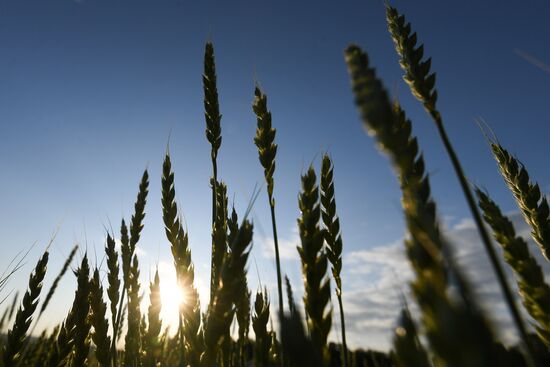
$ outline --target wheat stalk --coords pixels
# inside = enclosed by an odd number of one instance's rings
[[[427,367],[432,365],[429,361],[428,355],[418,337],[417,330],[409,310],[405,307],[401,312],[398,324],[395,330],[393,340],[394,352],[394,361],[397,367]]]
[[[150,282],[150,304],[148,310],[148,326],[144,341],[144,353],[145,351],[144,364],[145,367],[156,367],[160,359],[162,347],[160,337],[162,326],[162,321],[160,318],[160,313],[162,307],[160,289],[160,279],[157,268],[153,282]]]
[[[342,297],[342,282],[340,273],[342,268],[342,251],[343,245],[340,230],[340,223],[339,218],[336,214],[336,206],[334,185],[333,178],[333,164],[329,156],[325,154],[322,160],[320,187],[321,216],[325,229],[324,231],[327,257],[331,265],[332,274],[336,285],[335,290],[339,305],[343,351],[342,356],[344,367],[348,366],[348,362],[345,321]]]
[[[243,366],[246,364],[245,355],[245,345],[248,340],[249,329],[250,325],[250,311],[251,294],[248,287],[246,268],[242,268],[236,276],[238,277],[238,290],[236,291],[235,312],[238,325],[238,336],[236,358],[237,359],[236,363]],[[239,232],[238,216],[233,206],[231,215],[227,221],[227,226],[229,231],[228,236],[228,244],[232,252],[234,247],[237,243]]]
[[[269,312],[270,304],[267,294],[267,289],[256,293],[254,305],[254,313],[252,316],[252,325],[256,340],[254,346],[254,365],[258,367],[269,367],[269,359],[270,341],[267,330],[267,326],[270,316]]]
[[[204,72],[202,77],[203,83],[205,116],[206,126],[206,136],[211,145],[211,157],[213,172],[213,176],[211,181],[212,185],[212,224],[213,226],[216,218],[217,178],[217,154],[222,142],[221,129],[221,115],[219,109],[219,103],[218,98],[216,70],[213,45],[210,41],[205,44],[204,67]]]
[[[95,355],[100,366],[110,367],[111,359],[111,349],[110,351],[111,340],[108,334],[109,323],[106,317],[107,306],[103,299],[103,288],[101,284],[101,280],[99,274],[99,270],[96,268],[90,283],[90,303],[91,309],[90,318],[90,322],[94,330],[91,335],[91,337],[96,347],[95,351]]]
[[[138,193],[136,201],[134,205],[134,214],[132,215],[130,227],[130,238],[128,235],[128,229],[124,220],[122,218],[121,229],[121,251],[123,275],[123,284],[122,293],[120,297],[116,320],[114,326],[114,331],[112,345],[113,352],[116,348],[116,341],[119,335],[122,308],[126,292],[128,292],[130,276],[131,263],[135,250],[136,245],[139,240],[141,231],[143,227],[142,223],[145,215],[145,208],[148,191],[148,172],[146,168],[140,181]]]
[[[178,282],[182,292],[185,296],[183,305],[181,305],[180,311],[183,317],[186,354],[188,361],[191,365],[199,365],[200,357],[204,349],[202,339],[200,302],[196,288],[194,286],[194,269],[191,257],[191,252],[188,243],[188,237],[182,227],[181,222],[178,217],[178,209],[175,197],[174,174],[171,167],[171,160],[169,155],[167,154],[164,159],[162,180],[162,201],[163,219],[167,238],[170,243]]]
[[[216,196],[216,216],[212,230],[212,255],[211,274],[210,297],[210,302],[213,302],[217,290],[217,286],[220,280],[220,273],[223,261],[224,258],[227,252],[228,231],[227,214],[227,186],[222,182],[217,182],[216,185],[217,189]]]
[[[57,288],[60,281],[65,274],[69,267],[78,249],[78,245],[75,245],[72,249],[70,253],[62,267],[61,271],[59,273],[52,284],[48,292],[40,309],[39,313],[37,317],[37,322],[47,307]]]
[[[134,254],[130,271],[130,275],[128,287],[128,326],[125,338],[125,351],[124,360],[125,366],[137,367],[141,365],[140,351],[141,349],[141,337],[140,323],[141,319],[140,302],[139,289],[140,291],[139,278],[139,265],[137,257]]]
[[[6,343],[3,349],[3,359],[5,367],[10,367],[18,365],[21,353],[28,337],[27,333],[32,322],[32,316],[36,309],[38,304],[39,298],[42,288],[42,282],[46,273],[49,253],[46,251],[39,260],[33,272],[30,276],[27,290],[24,295],[21,306],[17,312],[14,325],[8,333]]]
[[[531,360],[534,353],[530,344],[523,320],[514,302],[514,298],[502,268],[483,222],[472,192],[461,164],[446,132],[440,112],[436,109],[437,92],[435,88],[435,73],[430,74],[431,59],[423,60],[423,46],[416,47],[417,39],[416,33],[411,34],[411,24],[406,22],[405,16],[399,14],[395,8],[387,4],[386,11],[388,27],[395,44],[397,52],[401,58],[400,63],[405,73],[404,79],[408,83],[413,94],[423,103],[424,107],[433,119],[456,174],[485,249],[487,253],[509,309],[512,315],[514,323],[519,332],[522,339],[527,348]]]
[[[267,107],[267,97],[257,86],[254,93],[255,97],[253,104],[253,110],[257,117],[257,124],[256,135],[254,138],[254,142],[258,149],[259,160],[264,170],[264,176],[267,186],[268,199],[271,213],[272,229],[274,240],[275,258],[277,274],[279,316],[280,320],[284,314],[282,283],[280,260],[275,211],[275,200],[273,196],[274,184],[273,176],[275,171],[276,161],[277,145],[274,143],[276,131],[272,126],[272,120],[271,113]]]
[[[110,302],[111,320],[113,331],[113,339],[116,339],[116,331],[115,327],[117,320],[117,305],[119,301],[120,282],[119,273],[118,254],[116,250],[116,244],[114,239],[109,233],[107,234],[105,252],[107,257],[108,279],[108,283],[107,294]],[[113,343],[111,347],[112,362],[115,367],[117,365],[116,360],[117,358],[116,343]]]
[[[305,291],[304,296],[305,309],[308,320],[308,327],[315,350],[315,359],[324,360],[327,352],[327,338],[331,327],[332,317],[332,308],[325,312],[330,300],[330,281],[326,275],[328,262],[327,255],[323,248],[324,232],[319,227],[321,212],[319,201],[319,191],[316,181],[316,175],[314,170],[311,166],[302,177],[302,189],[299,195],[299,206],[301,213],[298,223],[301,245],[298,249],[301,260]]]
[[[531,182],[528,172],[522,164],[504,148],[496,142],[491,142],[491,149],[500,171],[506,182],[509,188],[512,192],[525,219],[532,229],[531,235],[535,241],[539,246],[541,251],[547,260],[550,261],[550,210],[547,199],[541,192],[539,185],[535,182]]]
[[[220,269],[220,279],[216,287],[215,295],[209,306],[206,318],[204,337],[206,349],[201,358],[203,365],[209,366],[221,360],[224,366],[228,364],[229,358],[230,327],[235,313],[233,305],[238,302],[239,296],[238,292],[241,290],[241,283],[239,275],[244,273],[249,254],[249,247],[251,243],[253,234],[253,226],[248,220],[244,220],[240,226],[232,247],[232,251],[225,256]]]
[[[491,331],[471,296],[460,271],[454,263],[445,242],[440,235],[436,218],[436,207],[430,196],[429,180],[425,172],[424,160],[419,152],[417,140],[411,135],[411,124],[397,103],[392,107],[385,89],[369,64],[367,55],[354,45],[350,45],[346,51],[346,57],[356,101],[362,118],[370,134],[374,135],[381,149],[390,156],[397,171],[403,194],[403,205],[409,236],[405,242],[408,257],[416,274],[416,278],[411,285],[422,312],[422,321],[431,345],[439,360],[450,366],[476,365],[481,366],[487,365],[495,356],[494,342]],[[447,293],[447,270],[452,272],[459,286],[460,303],[452,302]],[[461,345],[460,353],[454,346]]]
[[[15,292],[14,296],[13,294],[11,305],[7,308],[4,311],[0,320],[0,331],[3,330],[3,327],[5,323],[9,323],[11,320],[16,309],[19,298],[19,292]]]
[[[67,319],[67,325],[69,337],[74,350],[72,357],[72,363],[76,366],[84,366],[87,362],[90,346],[90,342],[89,335],[91,326],[89,318],[90,302],[89,304],[90,286],[90,270],[86,253],[81,262],[80,267],[76,270],[75,274],[77,278],[77,288],[70,315]]]
[[[523,238],[517,236],[512,222],[503,214],[497,204],[486,194],[479,189],[476,189],[480,207],[483,211],[485,220],[491,227],[496,240],[501,246],[504,251],[504,257],[506,261],[512,268],[516,274],[520,294],[525,308],[529,314],[536,322],[536,326],[537,334],[550,350],[550,287],[545,281],[543,272],[540,266],[535,259],[530,253],[527,244]]]

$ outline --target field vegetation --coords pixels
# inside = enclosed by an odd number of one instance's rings
[[[164,283],[157,270],[149,285],[139,282],[140,264],[137,249],[146,213],[150,177],[147,170],[141,175],[132,218],[120,220],[120,233],[105,232],[105,278],[86,253],[74,264],[78,248],[74,248],[47,292],[42,286],[48,267],[48,249],[40,255],[25,289],[8,297],[4,284],[22,263],[12,263],[0,278],[0,328],[5,334],[0,341],[0,366],[129,366],[265,367],[340,366],[472,366],[550,366],[550,287],[533,253],[539,250],[550,262],[550,210],[547,199],[520,161],[495,139],[488,141],[497,167],[512,193],[538,247],[531,248],[486,190],[471,186],[445,128],[443,114],[437,106],[436,76],[413,28],[396,9],[387,4],[387,23],[409,88],[433,120],[455,172],[503,294],[520,341],[516,347],[504,347],[471,289],[475,287],[455,260],[453,246],[442,233],[436,204],[430,195],[430,179],[419,141],[412,132],[414,126],[397,100],[391,100],[383,81],[378,78],[366,52],[356,45],[349,45],[344,52],[356,105],[363,124],[393,165],[402,193],[402,205],[407,231],[403,249],[414,273],[410,288],[416,312],[412,312],[405,302],[396,320],[390,353],[351,351],[346,344],[345,307],[343,300],[342,255],[345,247],[337,210],[334,164],[329,154],[323,154],[320,167],[309,166],[302,176],[298,204],[301,214],[297,219],[300,241],[298,250],[304,284],[303,309],[294,297],[291,285],[280,263],[276,221],[275,176],[277,152],[276,133],[265,92],[256,86],[251,112],[258,118],[256,135],[251,141],[257,146],[259,162],[263,170],[271,216],[278,286],[276,294],[268,294],[267,289],[249,290],[247,272],[255,227],[248,216],[255,201],[263,198],[256,191],[245,212],[239,214],[228,203],[228,187],[218,175],[217,158],[222,142],[222,116],[218,99],[214,45],[209,42],[205,46],[203,83],[206,137],[211,146],[212,175],[211,264],[209,304],[202,305],[197,291],[191,245],[182,221],[183,210],[176,201],[176,180],[168,150],[161,168],[162,216],[180,291],[179,322],[176,332],[170,332],[160,317],[162,306],[160,290]],[[74,297],[61,322],[52,330],[44,330],[36,337],[33,329],[54,296],[59,282],[72,265],[76,267]],[[328,339],[335,318],[340,320],[341,344],[330,343]],[[520,294],[514,294],[503,267],[509,266],[514,272]],[[150,299],[148,308],[141,307],[144,294]],[[280,327],[273,329],[273,318]]]

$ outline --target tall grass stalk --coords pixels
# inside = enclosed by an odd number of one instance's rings
[[[417,39],[416,33],[411,34],[411,24],[407,23],[404,16],[399,14],[395,8],[387,4],[386,11],[388,27],[394,42],[396,50],[401,58],[400,64],[405,72],[404,78],[411,90],[413,95],[421,102],[428,113],[434,121],[444,146],[451,161],[482,241],[496,275],[508,307],[521,338],[531,358],[534,354],[530,344],[524,322],[516,306],[510,287],[484,224],[464,171],[445,129],[441,113],[436,109],[437,93],[435,86],[435,73],[430,74],[431,58],[422,62],[424,51],[423,46],[416,47]]]
[[[342,262],[342,253],[343,245],[340,230],[340,222],[336,212],[335,192],[333,178],[333,164],[329,156],[325,154],[322,160],[320,187],[321,216],[324,224],[324,231],[327,257],[331,265],[332,274],[335,282],[335,291],[339,306],[341,327],[343,366],[348,367],[348,357],[346,337],[345,320],[342,297],[342,282],[341,278]]]

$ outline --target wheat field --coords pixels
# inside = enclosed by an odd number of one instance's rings
[[[343,296],[346,279],[342,276],[345,235],[341,230],[337,204],[338,188],[334,181],[338,165],[327,152],[322,155],[320,166],[311,165],[304,170],[297,199],[300,212],[297,222],[300,243],[296,250],[300,260],[303,285],[292,284],[285,275],[277,236],[275,175],[278,149],[276,124],[272,123],[267,91],[256,85],[251,110],[257,121],[256,135],[249,143],[256,145],[266,189],[255,192],[245,211],[238,214],[228,198],[230,189],[219,175],[218,156],[222,141],[222,115],[219,104],[214,43],[205,43],[203,80],[205,135],[211,147],[211,201],[211,254],[208,304],[201,304],[195,275],[203,269],[195,266],[182,209],[177,200],[176,184],[184,172],[174,172],[169,148],[162,163],[162,177],[150,177],[147,169],[142,173],[131,218],[121,218],[118,231],[105,230],[104,253],[75,256],[80,249],[74,247],[48,290],[42,286],[48,268],[49,248],[37,257],[34,250],[26,255],[28,260],[37,261],[26,288],[7,296],[5,285],[12,273],[19,271],[20,263],[11,263],[0,278],[0,331],[0,366],[126,366],[130,367],[177,366],[205,367],[398,366],[550,366],[550,286],[534,253],[541,252],[550,261],[550,209],[546,196],[519,160],[495,139],[488,141],[496,167],[516,201],[538,247],[533,247],[517,233],[512,222],[484,188],[472,186],[444,126],[444,111],[439,111],[435,72],[413,27],[397,9],[386,4],[386,21],[407,86],[433,121],[450,160],[486,252],[520,339],[518,346],[505,346],[475,295],[474,285],[456,260],[453,244],[442,232],[441,218],[431,192],[429,166],[422,155],[422,144],[413,132],[415,126],[397,100],[390,97],[386,84],[378,77],[366,51],[353,43],[345,49],[344,55],[359,119],[392,166],[402,194],[402,208],[407,230],[402,249],[414,274],[409,286],[413,308],[403,301],[401,314],[396,314],[390,353],[349,349],[346,340],[346,306]],[[160,315],[163,308],[160,290],[164,282],[157,269],[148,285],[139,280],[143,269],[137,249],[147,213],[149,184],[152,179],[161,181],[162,220],[171,255],[180,294],[176,330],[170,330]],[[269,294],[267,288],[249,289],[250,251],[256,231],[250,213],[255,201],[267,199],[269,206],[277,275],[277,294]],[[34,329],[56,292],[60,279],[73,276],[74,296],[60,323],[51,331]],[[513,270],[519,293],[504,274],[506,266]],[[292,289],[304,286],[303,302],[294,298]],[[337,333],[341,344],[328,341],[330,332]],[[104,257],[103,270],[94,259]],[[142,307],[143,296],[148,295],[148,307]],[[341,327],[337,330],[333,327],[336,319]]]

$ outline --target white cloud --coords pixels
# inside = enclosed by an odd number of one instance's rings
[[[283,238],[279,238],[278,242],[279,246],[279,255],[281,260],[299,260],[299,255],[296,247],[300,244],[300,240],[297,227],[292,230],[290,238],[287,239]],[[266,258],[271,259],[275,258],[274,239],[271,237],[261,237],[257,240],[260,245],[262,251],[262,255]]]
[[[414,315],[418,311],[409,292],[409,282],[412,278],[412,272],[409,263],[405,257],[403,241],[399,240],[393,243],[364,250],[347,253],[344,258],[343,277],[347,335],[350,346],[377,348],[386,350],[390,348],[392,329],[402,306],[402,294],[406,297]],[[443,231],[451,244],[458,262],[471,282],[473,290],[479,299],[481,306],[486,312],[501,340],[507,343],[516,343],[517,337],[513,324],[487,256],[478,236],[474,222],[470,219],[464,219],[454,226]],[[544,259],[536,244],[528,237],[524,237],[529,243],[531,252],[542,266],[547,279],[550,278],[550,263]],[[518,235],[529,236],[529,228],[519,213],[508,214],[516,228]],[[335,300],[334,316],[335,328],[330,337],[339,341],[339,323],[338,310]],[[514,275],[501,256],[501,261],[515,292],[517,288]]]

